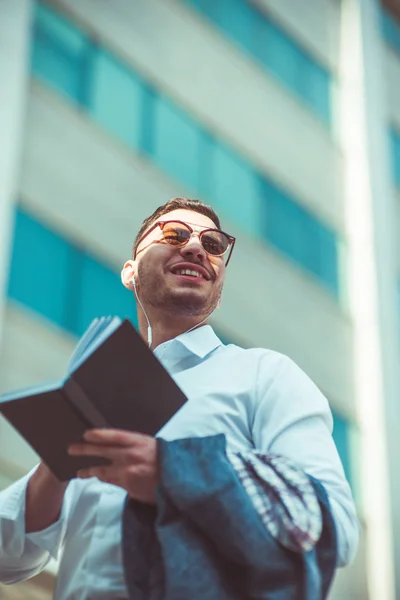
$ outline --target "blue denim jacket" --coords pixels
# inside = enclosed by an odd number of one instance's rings
[[[322,600],[327,597],[336,567],[336,534],[327,496],[323,487],[316,479],[310,478],[320,503],[323,517],[323,530],[320,540],[311,551],[303,553],[290,551],[280,545],[267,531],[226,456],[226,443],[223,434],[204,438],[191,438],[169,442],[159,439],[160,472],[157,507],[142,504],[131,499],[126,502],[123,521],[123,548],[125,577],[131,600]]]

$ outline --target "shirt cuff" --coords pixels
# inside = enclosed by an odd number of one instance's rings
[[[0,519],[5,519],[13,521],[19,520],[21,517],[21,511],[24,518],[24,512],[26,491],[29,480],[38,467],[38,465],[26,475],[8,487],[4,490],[0,492]]]
[[[66,531],[66,520],[64,516],[64,508],[60,517],[60,518],[46,529],[36,532],[26,534],[26,539],[28,540],[38,547],[48,552],[54,560],[58,560],[58,556],[62,541]]]
[[[0,493],[0,519],[4,519],[13,522],[16,536],[12,536],[21,552],[22,550],[21,542],[24,539],[28,540],[39,548],[49,553],[57,561],[59,548],[66,529],[66,510],[64,501],[61,514],[58,520],[47,528],[38,532],[26,533],[25,524],[25,507],[26,493],[29,480],[38,467],[38,465],[26,475]],[[20,540],[19,544],[16,540]]]

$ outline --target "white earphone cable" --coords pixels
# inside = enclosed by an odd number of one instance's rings
[[[147,337],[148,347],[151,348],[152,340],[152,330],[150,322],[144,307],[137,293],[136,286],[136,282],[134,277],[132,277],[132,281],[134,293],[137,300],[142,309],[146,319],[148,327],[147,332]],[[198,327],[208,319],[214,311],[214,308],[204,319],[187,330],[180,335],[182,335],[191,331]],[[163,352],[159,358],[162,356]],[[165,352],[165,347],[164,350]]]
[[[133,276],[132,281],[133,287],[136,298],[138,302],[142,309],[146,319],[148,327],[147,330],[147,337],[148,347],[151,348],[152,340],[152,330],[151,325],[146,312],[142,303],[137,293],[136,286],[136,282],[134,277]]]

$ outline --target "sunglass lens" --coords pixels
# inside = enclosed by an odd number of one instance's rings
[[[201,237],[202,244],[204,248],[209,254],[217,256],[221,255],[225,253],[229,245],[229,240],[225,234],[217,232],[205,232]]]
[[[189,240],[190,236],[190,230],[183,225],[178,223],[169,223],[164,226],[163,231],[164,238],[167,243],[178,246],[183,244]]]

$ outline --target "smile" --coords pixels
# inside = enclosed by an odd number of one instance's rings
[[[211,275],[205,267],[201,265],[187,261],[182,263],[173,265],[170,270],[172,274],[189,279],[195,279],[201,281],[208,281],[212,279]]]
[[[179,269],[174,272],[175,275],[188,276],[202,279],[204,278],[202,274],[195,270],[191,269]]]

